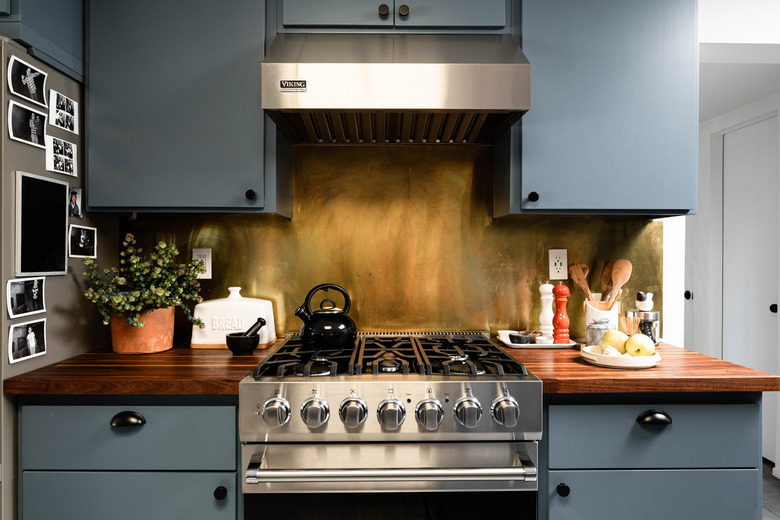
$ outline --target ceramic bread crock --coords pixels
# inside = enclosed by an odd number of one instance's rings
[[[201,318],[206,326],[202,329],[193,325],[191,344],[191,348],[202,349],[228,348],[226,341],[227,334],[244,332],[261,316],[267,324],[256,333],[259,337],[257,348],[264,349],[271,345],[275,340],[275,325],[271,300],[243,297],[240,293],[242,287],[228,287],[229,293],[228,297],[201,302],[195,306],[193,314],[196,318]]]

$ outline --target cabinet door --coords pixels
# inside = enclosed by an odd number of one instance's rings
[[[393,27],[393,1],[383,0],[370,1],[362,0],[333,0],[313,2],[309,0],[282,0],[282,22],[285,27]],[[385,5],[388,11],[385,15],[380,14],[380,5]]]
[[[89,3],[89,87],[87,91],[88,140],[87,208],[138,211],[166,210],[259,211],[265,206],[264,175],[264,120],[260,97],[260,64],[264,55],[264,2],[228,0],[217,3],[204,0],[173,1],[141,0],[131,2],[104,0]]]
[[[21,500],[19,518],[23,520],[53,520],[68,519],[91,520],[127,520],[150,519],[185,520],[235,520],[237,513],[236,473],[113,472],[23,472],[20,493]]]
[[[481,0],[477,2],[470,0],[396,0],[396,13],[395,24],[397,28],[486,28],[498,29],[506,26],[506,14],[507,4],[505,0]],[[402,10],[405,5],[407,10]]]
[[[21,467],[26,470],[62,469],[85,470],[234,470],[236,466],[236,408],[229,406],[33,406],[22,406],[20,438]],[[112,423],[130,415],[139,413],[145,422],[140,425],[112,426]]]
[[[28,48],[31,55],[81,83],[84,75],[83,0],[21,0],[13,1],[0,2],[0,34],[21,42]]]
[[[739,469],[735,470],[677,470],[589,471],[553,471],[549,472],[548,515],[549,520],[629,519],[634,520],[686,519],[729,520],[760,520],[762,511],[759,469]]]
[[[698,111],[698,59],[696,0],[620,1],[524,0],[522,6],[522,47],[531,64],[531,109],[522,118],[522,144],[519,182],[515,180],[510,203],[511,211],[685,214],[696,210],[696,190]]]

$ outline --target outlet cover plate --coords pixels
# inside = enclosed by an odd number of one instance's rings
[[[549,280],[564,280],[568,279],[567,258],[567,249],[550,249],[548,253],[549,255]]]
[[[206,269],[205,272],[198,275],[198,279],[212,279],[212,265],[211,248],[199,248],[197,249],[192,249],[192,259],[201,260],[204,264]]]

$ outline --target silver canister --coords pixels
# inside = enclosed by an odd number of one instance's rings
[[[660,313],[653,311],[640,311],[635,310],[631,311],[626,311],[626,318],[637,318],[639,321],[639,332],[640,332],[650,337],[654,344],[658,344],[659,332]]]
[[[609,322],[609,318],[594,318],[592,322],[586,325],[586,345],[600,345],[604,334],[608,330],[614,328]]]

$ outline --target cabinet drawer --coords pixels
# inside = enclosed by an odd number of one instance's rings
[[[729,470],[639,470],[617,471],[553,471],[549,472],[548,515],[549,520],[614,519],[649,520],[666,519],[757,520],[761,518],[760,474],[758,469]],[[558,484],[565,484],[569,490],[569,496],[560,496],[557,491]]]
[[[237,454],[236,418],[235,407],[225,406],[22,406],[20,419],[21,467],[25,469],[116,470],[235,470]],[[115,427],[111,425],[112,417],[126,411],[138,412],[145,420],[145,424],[138,426]]]
[[[582,468],[720,468],[734,467],[757,468],[760,460],[760,410],[757,404],[739,404],[729,405],[714,404],[710,405],[550,405],[548,413],[549,468],[571,469]],[[671,417],[673,423],[663,426],[649,426],[638,424],[637,419],[643,412],[654,409],[661,410]]]
[[[116,472],[43,472],[33,471],[22,473],[20,519],[28,520],[69,519],[92,520],[127,520],[150,519],[213,520],[228,519],[235,520],[237,507],[236,473]],[[218,499],[214,493],[219,487],[223,487],[224,498]]]

